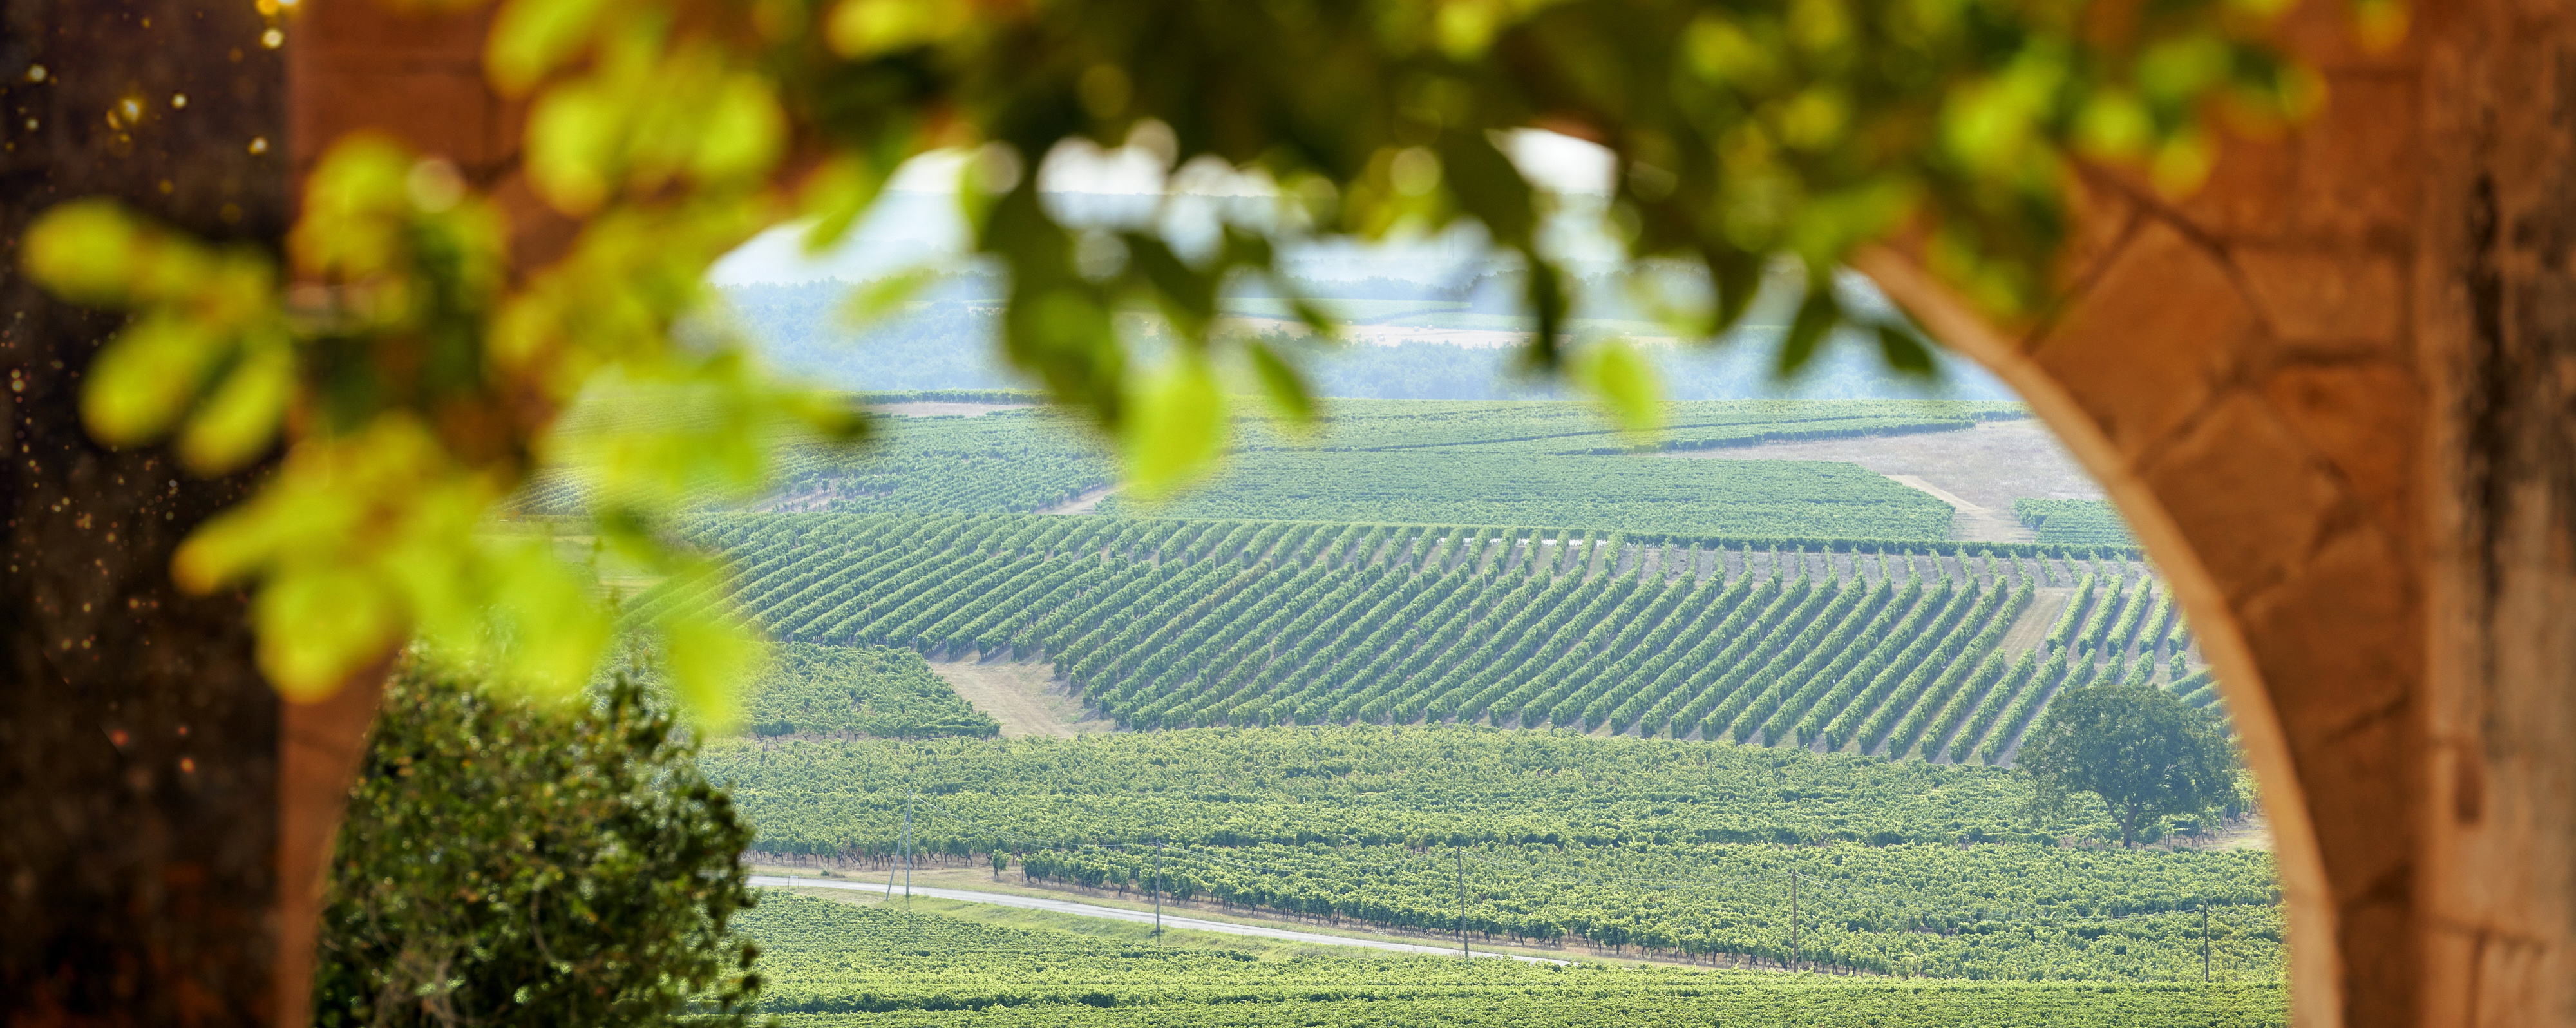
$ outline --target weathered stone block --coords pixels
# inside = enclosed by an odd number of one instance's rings
[[[2176,430],[2210,401],[2214,383],[2224,378],[2236,352],[2260,331],[2253,310],[2235,291],[2233,279],[2216,257],[2167,224],[2151,223],[2135,231],[2092,288],[2073,300],[2065,317],[2036,340],[2031,348],[2038,364],[2067,387],[2120,450],[2134,457]]]

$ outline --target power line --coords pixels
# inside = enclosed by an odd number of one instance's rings
[[[2073,915],[2031,908],[2005,915],[1963,912],[1945,908],[1915,909],[1879,888],[1816,878],[1793,867],[1773,874],[1703,874],[1682,878],[1651,878],[1548,869],[1525,864],[1509,865],[1459,846],[1452,849],[1457,891],[1456,926],[1463,954],[1472,955],[1464,930],[1466,899],[1463,864],[1470,859],[1495,870],[1516,873],[1533,880],[1569,882],[1579,887],[1612,885],[1703,890],[1724,886],[1787,883],[1789,897],[1790,964],[1794,967],[1803,952],[1803,889],[1820,886],[1853,902],[1887,904],[1912,919],[1934,918],[1983,927],[2022,925],[2069,928],[2119,923],[2194,912],[2182,907],[2117,915]],[[960,814],[938,802],[915,793],[907,797],[901,850],[908,898],[912,807],[916,801],[966,826],[999,838],[1006,836],[1040,850],[1067,851],[1061,843],[994,826]],[[1185,847],[1179,857],[1263,875],[1277,875],[1276,865],[1217,854],[1210,849]],[[1391,859],[1375,861],[1346,860],[1344,866],[1357,869],[1420,868],[1428,854],[1408,854]],[[1163,866],[1167,841],[1154,842],[1152,881],[1159,938]],[[2196,905],[2203,920],[2204,981],[2210,978],[2209,913],[2207,902]],[[1123,852],[1139,848],[1138,843],[1110,842],[1082,846],[1104,852]]]

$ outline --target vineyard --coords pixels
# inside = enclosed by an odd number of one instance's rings
[[[1435,957],[1308,955],[1273,960],[1218,945],[1111,944],[1093,936],[1051,929],[994,926],[943,915],[866,907],[773,890],[739,919],[763,949],[758,969],[769,982],[761,1006],[789,1027],[959,1025],[1095,1028],[1136,1025],[1247,1028],[1404,1025],[1617,1028],[1649,1024],[1866,1026],[2094,1026],[2254,1028],[2287,1024],[2287,999],[2278,984],[2135,984],[1933,981],[1682,968],[1555,966]]]
[[[1878,433],[1963,429],[1980,422],[2027,417],[2019,404],[1959,401],[1804,400],[1675,402],[1661,405],[1662,427],[1641,436],[1619,432],[1592,404],[1557,401],[1435,401],[1338,399],[1325,401],[1327,417],[1314,433],[1291,431],[1269,418],[1255,415],[1238,418],[1241,450],[1273,449],[1390,452],[1431,449],[1444,452],[1583,455],[1701,448],[1805,438],[1837,438]]]
[[[1633,457],[1411,449],[1396,452],[1280,449],[1242,451],[1210,482],[1150,510],[1156,515],[1179,518],[1268,518],[1325,521],[1389,521],[1427,523],[1575,524],[1607,529],[1698,535],[1820,535],[1833,537],[1938,540],[1951,536],[1954,510],[1935,498],[1849,463],[1812,461],[1675,461]],[[1134,513],[1140,508],[1115,495],[1101,507],[1104,513]]]
[[[2278,898],[2269,855],[2258,851],[2099,851],[2052,844],[2113,834],[2099,804],[2083,804],[2034,834],[2021,819],[2026,788],[2004,771],[1765,750],[1463,728],[1195,730],[1068,739],[736,743],[709,750],[707,771],[731,786],[770,858],[863,875],[902,853],[1015,866],[1028,882],[1127,896],[1159,887],[1168,900],[1312,921],[1437,934],[1461,925],[1473,938],[1716,964],[1778,966],[1786,961],[1865,973],[1984,979],[2172,980],[2198,951],[2205,912],[2234,974],[2270,981],[2279,956]],[[1803,918],[1791,939],[1792,889]]]
[[[833,647],[788,643],[771,647],[768,667],[745,692],[745,726],[755,735],[862,735],[881,738],[937,735],[988,736],[999,734],[998,722],[965,703],[948,684],[935,675],[920,655],[908,649]]]
[[[847,513],[908,513],[966,511],[1021,512],[1038,510],[1114,484],[1117,469],[1104,450],[1073,417],[1037,408],[996,411],[975,417],[880,417],[873,420],[877,430],[862,449],[848,450],[809,444],[788,444],[778,452],[780,484],[758,507],[775,510],[828,510]],[[524,514],[562,516],[586,513],[591,490],[586,482],[562,472],[538,475],[513,503]],[[918,395],[1004,399],[1015,394],[960,392]]]
[[[2088,500],[2021,498],[2014,502],[2014,513],[2022,525],[2036,530],[2040,542],[2070,545],[2101,545],[2132,547],[2137,545],[2126,525],[2107,501]]]
[[[893,852],[905,798],[915,792],[937,799],[949,816],[916,824],[916,849],[947,854],[1155,842],[1213,846],[1613,846],[1759,842],[1806,846],[1841,842],[1939,847],[1992,842],[2117,841],[2117,829],[2097,802],[2079,799],[2059,820],[2033,826],[2023,816],[2029,788],[2008,771],[1752,748],[1460,727],[1350,726],[1118,733],[1070,738],[718,741],[701,758],[711,778],[734,781],[737,798],[760,825],[762,850],[783,854],[880,856]]]
[[[1848,464],[1772,461],[1738,468],[1613,456],[1794,440],[1958,430],[1986,421],[2024,417],[2018,404],[1955,401],[1734,401],[1666,404],[1666,426],[1645,435],[1621,434],[1589,404],[1562,402],[1345,401],[1332,401],[1329,420],[1315,433],[1291,428],[1258,411],[1236,417],[1236,453],[1226,477],[1182,497],[1170,515],[1338,520],[1567,524],[1683,533],[1941,539],[1950,534],[1951,510],[1928,497]],[[1027,512],[1045,509],[1115,485],[1117,468],[1093,432],[1074,417],[1037,406],[964,417],[877,417],[877,434],[860,450],[782,443],[778,488],[750,506],[760,510],[853,513]],[[593,489],[580,476],[542,473],[512,502],[519,515],[570,516],[586,512]],[[917,401],[1025,403],[1030,395],[993,389],[861,394],[852,399],[876,405]],[[603,401],[566,416],[566,433],[603,420],[659,422],[677,416]]]
[[[1560,728],[1954,761],[2006,762],[2019,733],[2057,689],[2108,680],[2158,682],[2210,701],[2171,599],[2127,555],[2024,544],[1898,544],[1450,526],[951,515],[927,518],[731,515],[699,520],[690,534],[736,562],[730,599],[779,641],[1043,658],[1092,706],[1127,727],[1450,722]],[[2002,639],[2045,590],[2067,597],[2044,647],[2008,653]],[[635,600],[634,617],[724,601],[722,586],[662,587]]]

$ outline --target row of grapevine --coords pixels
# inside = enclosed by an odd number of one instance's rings
[[[2066,1028],[2266,1028],[2289,1023],[2277,913],[2265,908],[2222,909],[2206,933],[2195,918],[2175,915],[2156,925],[2069,925],[2031,934],[1894,939],[1976,952],[1955,962],[1934,953],[1870,962],[1885,974],[1779,974],[1783,960],[1811,969],[1859,947],[1847,941],[1824,958],[1794,942],[1784,915],[1668,929],[1652,920],[1585,919],[1598,953],[1687,953],[1695,967],[1619,962],[1546,963],[1316,947],[1282,959],[1243,941],[1198,934],[1121,942],[1092,931],[997,923],[895,903],[863,905],[842,900],[850,883],[806,878],[734,916],[738,928],[758,941],[759,1011],[797,1026],[864,1024],[884,1028],[1137,1028],[1355,1028],[1390,1025],[1512,1025],[1521,1028],[1600,1028],[1627,1025],[1868,1025],[1880,1028],[1946,1028],[1958,1025],[2051,1025]],[[1141,897],[1159,876],[1130,857],[1085,853],[1026,865],[1029,877]],[[1224,892],[1267,893],[1283,913],[1303,918],[1304,886],[1275,890],[1193,869],[1186,882],[1203,903]],[[1509,932],[1515,921],[1479,902],[1455,919],[1484,942]],[[2202,938],[2210,937],[2218,985],[2200,982]],[[1438,935],[1448,924],[1425,924],[1426,943],[1455,949]]]
[[[691,537],[732,554],[737,578],[669,585],[637,599],[635,617],[733,600],[776,639],[1044,658],[1096,709],[1132,728],[1460,720],[1907,755],[1989,751],[1936,746],[1982,709],[1969,696],[2002,676],[1975,674],[2044,581],[2035,562],[1986,554],[1949,559],[1887,547],[1845,554],[1716,547],[1648,535],[1449,526],[952,515],[930,518],[735,515],[693,523]],[[2058,556],[2115,582],[2128,568]]]

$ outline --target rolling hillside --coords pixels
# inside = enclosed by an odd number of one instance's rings
[[[660,588],[635,600],[638,619],[670,606],[734,603],[778,640],[839,647],[873,645],[1046,660],[1095,707],[1129,727],[1345,723],[1480,722],[1994,763],[2008,759],[2013,739],[2055,689],[2104,680],[2160,681],[2210,700],[2172,605],[2126,554],[2025,544],[1933,544],[1713,537],[1483,527],[981,515],[924,518],[724,514],[691,526],[700,542],[732,555],[739,573],[731,587]],[[2017,651],[2003,642],[2045,593],[2049,631]]]

